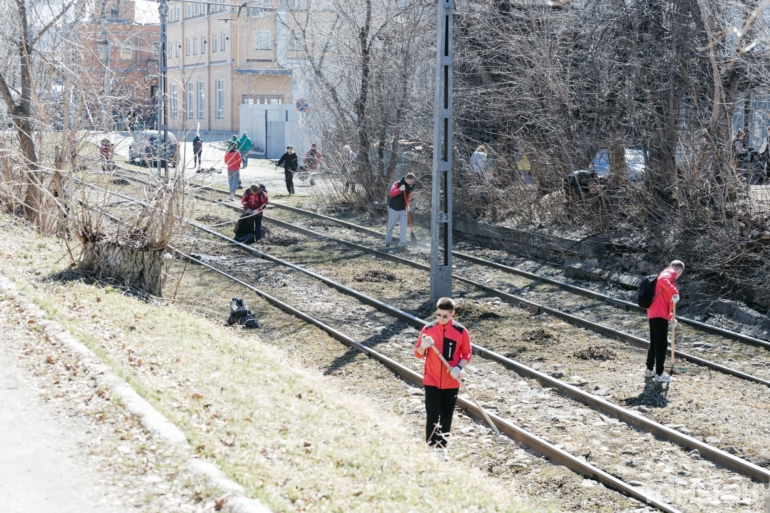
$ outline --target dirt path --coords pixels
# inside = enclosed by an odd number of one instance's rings
[[[57,416],[50,405],[44,404],[31,385],[32,377],[28,371],[18,368],[8,350],[9,338],[17,336],[5,312],[0,317],[0,330],[4,333],[0,353],[0,421],[0,491],[0,502],[7,513],[30,513],[41,512],[79,513],[117,511],[108,502],[111,491],[104,483],[105,475],[89,470],[84,462],[87,458],[84,446],[87,441],[81,432],[68,428],[68,422]]]
[[[183,466],[184,454],[153,439],[136,418],[128,413],[120,402],[112,399],[107,391],[99,387],[78,356],[48,336],[39,318],[16,291],[10,289],[4,276],[0,275],[0,403],[0,508],[3,513],[75,513],[136,511],[141,512],[172,511],[197,512],[213,506],[214,501],[202,478],[191,475]]]

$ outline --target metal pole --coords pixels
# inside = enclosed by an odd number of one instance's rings
[[[432,191],[431,244],[430,295],[433,302],[442,297],[451,297],[452,293],[452,177],[452,120],[453,104],[452,95],[453,73],[453,53],[452,49],[454,0],[438,0],[436,92],[434,110],[434,129]]]
[[[160,178],[162,162],[165,164],[165,182],[168,183],[169,179],[168,161],[164,162],[160,157],[165,154],[167,145],[168,134],[167,117],[167,50],[167,19],[169,8],[166,0],[160,0],[159,5],[160,37],[158,82],[158,91],[157,95],[158,101],[158,130],[162,132],[162,144],[159,144],[158,167],[158,178]]]

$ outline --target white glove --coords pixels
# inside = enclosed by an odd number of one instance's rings
[[[410,207],[407,206],[406,208],[406,212],[410,212]]]
[[[427,335],[423,335],[420,344],[419,348],[423,350],[426,350],[435,344],[431,337]]]
[[[677,328],[676,327],[678,323],[676,319],[672,319],[669,324],[671,329]]]
[[[679,302],[680,298],[681,297],[677,294],[676,294],[672,296],[672,300],[673,304],[677,304]]]
[[[462,370],[459,366],[456,366],[451,369],[450,374],[451,377],[456,380],[460,377]]]
[[[404,190],[405,192],[406,187],[405,185],[401,185],[399,188],[399,190],[403,192]]]

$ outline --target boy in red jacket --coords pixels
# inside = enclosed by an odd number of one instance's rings
[[[656,282],[654,299],[647,311],[650,328],[650,345],[647,358],[645,376],[647,378],[654,377],[656,382],[667,383],[675,381],[670,375],[664,372],[664,366],[667,349],[667,333],[670,321],[673,328],[677,322],[673,314],[673,305],[679,301],[679,292],[676,285],[676,280],[685,270],[684,262],[675,259],[669,266],[659,274]]]
[[[415,356],[420,359],[425,358],[424,377],[425,400],[427,417],[426,428],[426,440],[431,446],[443,449],[447,443],[446,435],[450,432],[453,414],[460,386],[459,379],[463,368],[470,362],[472,353],[468,330],[452,319],[455,312],[455,302],[450,298],[440,298],[437,304],[437,321],[427,325],[422,329],[414,350]],[[431,346],[435,346],[453,369],[447,369]]]

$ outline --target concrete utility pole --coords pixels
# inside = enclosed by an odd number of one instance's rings
[[[436,97],[435,95],[432,189],[430,294],[432,302],[436,302],[440,297],[452,297],[452,123],[453,102],[452,95],[453,73],[453,53],[452,49],[454,0],[438,0],[437,38]]]

